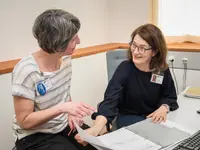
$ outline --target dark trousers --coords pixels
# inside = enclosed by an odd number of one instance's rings
[[[85,147],[78,143],[77,142],[74,138],[74,137],[77,133],[78,132],[71,133],[69,137],[68,135],[70,128],[68,127],[60,133],[56,134],[52,134],[38,133],[31,135],[16,141],[16,146],[17,150],[95,150],[97,149],[88,144],[86,147],[85,145]],[[88,126],[84,124],[82,127],[83,129],[87,129],[88,127]]]
[[[116,121],[116,124],[118,129],[124,127],[124,126],[128,126],[132,124],[136,123],[145,119],[147,118],[144,116],[137,115],[127,114],[118,114]]]

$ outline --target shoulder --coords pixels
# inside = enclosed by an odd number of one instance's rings
[[[164,75],[166,76],[171,75],[170,69],[168,67],[165,71],[164,69]]]
[[[37,70],[37,65],[34,61],[32,56],[30,55],[26,57],[21,59],[15,66],[13,70],[13,73],[21,71],[21,70],[28,69],[28,68],[33,70]]]
[[[118,67],[122,68],[126,68],[127,69],[131,67],[133,67],[133,62],[130,60],[124,60],[126,61],[122,61],[119,65]]]
[[[34,60],[32,56],[30,56],[32,55],[28,56],[24,58],[21,59],[16,65],[13,70],[12,75],[12,81],[15,82],[15,80],[23,80],[32,74],[39,74],[39,70],[37,65]]]
[[[114,76],[116,77],[117,76],[119,78],[127,78],[130,72],[133,67],[133,63],[129,60],[124,60],[126,61],[123,61],[120,63],[115,71]]]
[[[164,83],[167,83],[173,81],[173,80],[170,69],[168,67],[164,72],[163,70],[164,74],[163,72],[164,78]]]
[[[73,68],[71,68],[72,66],[71,67],[72,63],[71,60],[71,56],[63,56],[62,59],[62,63],[61,67],[62,65],[62,70],[64,69],[67,70],[65,69],[70,70]]]
[[[62,58],[62,62],[66,64],[71,64],[71,56],[63,56]]]

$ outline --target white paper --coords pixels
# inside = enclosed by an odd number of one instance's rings
[[[77,125],[78,124],[74,122],[74,123],[79,134],[82,139],[87,142],[91,144],[97,148],[101,150],[106,150],[110,149],[115,150],[123,150],[121,149],[127,150],[131,150],[135,149],[140,150],[157,150],[161,147],[150,141],[143,138],[124,128],[117,130],[108,134],[106,134],[102,136],[95,137],[88,134]],[[99,146],[101,147],[98,147]]]
[[[121,149],[130,150],[136,149],[139,150],[152,150],[153,147],[153,150],[157,150],[161,147],[150,141],[128,130],[124,128],[122,128],[115,131],[110,133],[111,134],[106,134],[102,136],[98,137],[101,141],[105,141],[103,142],[110,147],[115,150],[123,150]]]
[[[190,129],[184,126],[174,122],[168,120],[165,122],[163,122],[160,124],[169,128],[176,128],[182,131],[186,132],[190,134],[194,133],[192,132],[195,132]]]

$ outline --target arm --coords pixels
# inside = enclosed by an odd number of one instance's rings
[[[34,102],[31,100],[26,98],[14,96],[14,105],[16,117],[17,121],[21,128],[27,129],[31,129],[43,124],[54,118],[63,113],[67,113],[73,116],[81,118],[85,116],[90,115],[92,110],[94,109],[84,103],[78,102],[79,103],[73,102],[66,102],[62,104],[59,104],[47,109],[35,112],[34,111]]]
[[[168,69],[165,71],[165,75],[162,87],[162,94],[163,94],[161,99],[159,103],[158,104],[159,106],[163,106],[163,104],[167,104],[169,106],[169,110],[173,111],[174,110],[178,109],[177,96],[175,88],[174,82],[173,80],[169,69]]]
[[[91,116],[94,121],[92,127],[86,130],[88,133],[94,136],[97,136],[102,133],[105,132],[105,125],[107,125],[107,127],[110,127],[110,125],[112,122],[112,121],[117,114],[117,107],[119,103],[120,96],[124,86],[126,83],[127,78],[130,70],[131,64],[129,61],[124,61],[118,66],[113,76],[108,85],[104,95],[104,100],[99,104],[97,112],[92,114],[92,116]],[[81,145],[86,145],[87,143],[82,140],[78,134],[75,137],[78,143],[83,144]]]
[[[179,107],[177,101],[177,97],[175,88],[173,80],[171,76],[170,71],[168,68],[165,72],[163,81],[162,86],[162,96],[158,104],[158,109],[154,111],[154,112],[147,116],[147,118],[152,118],[152,120],[154,123],[159,122],[166,121],[167,117],[167,112],[168,114],[169,110],[175,110]]]
[[[60,110],[58,106],[55,106],[51,108],[44,110],[36,112],[33,112],[34,107],[34,103],[32,100],[21,97],[18,97],[14,96],[14,105],[16,117],[18,123],[21,128],[26,129],[31,129],[43,124],[54,118],[59,115],[63,113],[61,109]]]
[[[99,115],[99,117],[98,115],[93,123],[92,127],[94,134],[94,136],[98,136],[100,133],[101,135],[101,133],[103,130],[107,122],[107,119],[103,116]]]
[[[118,66],[113,76],[108,85],[104,95],[104,100],[99,104],[97,113],[95,113],[92,115],[92,119],[96,120],[95,121],[94,125],[99,125],[103,128],[105,125],[106,124],[111,124],[113,119],[114,119],[118,112],[118,106],[121,94],[122,94],[124,86],[126,83],[127,79],[130,69],[131,66],[132,68],[130,61],[124,61]],[[101,116],[102,117],[97,117],[97,116]],[[97,118],[99,119],[96,119]],[[105,124],[102,124],[103,123]]]

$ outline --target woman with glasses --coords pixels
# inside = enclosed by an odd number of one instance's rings
[[[109,131],[109,124],[112,124],[113,119],[116,117],[116,123],[118,128],[130,125],[143,120],[147,118],[151,118],[152,122],[159,123],[166,120],[168,112],[174,110],[178,108],[177,100],[177,96],[173,80],[171,76],[170,71],[166,62],[167,48],[165,40],[161,30],[157,27],[151,24],[146,24],[139,27],[132,33],[129,51],[129,59],[121,63],[116,70],[112,78],[109,83],[105,92],[104,99],[98,107],[98,111],[91,116],[95,119],[93,127],[89,128],[87,132],[95,136],[97,136],[102,130],[105,125],[107,125]],[[84,143],[77,134],[76,138],[80,143]]]

